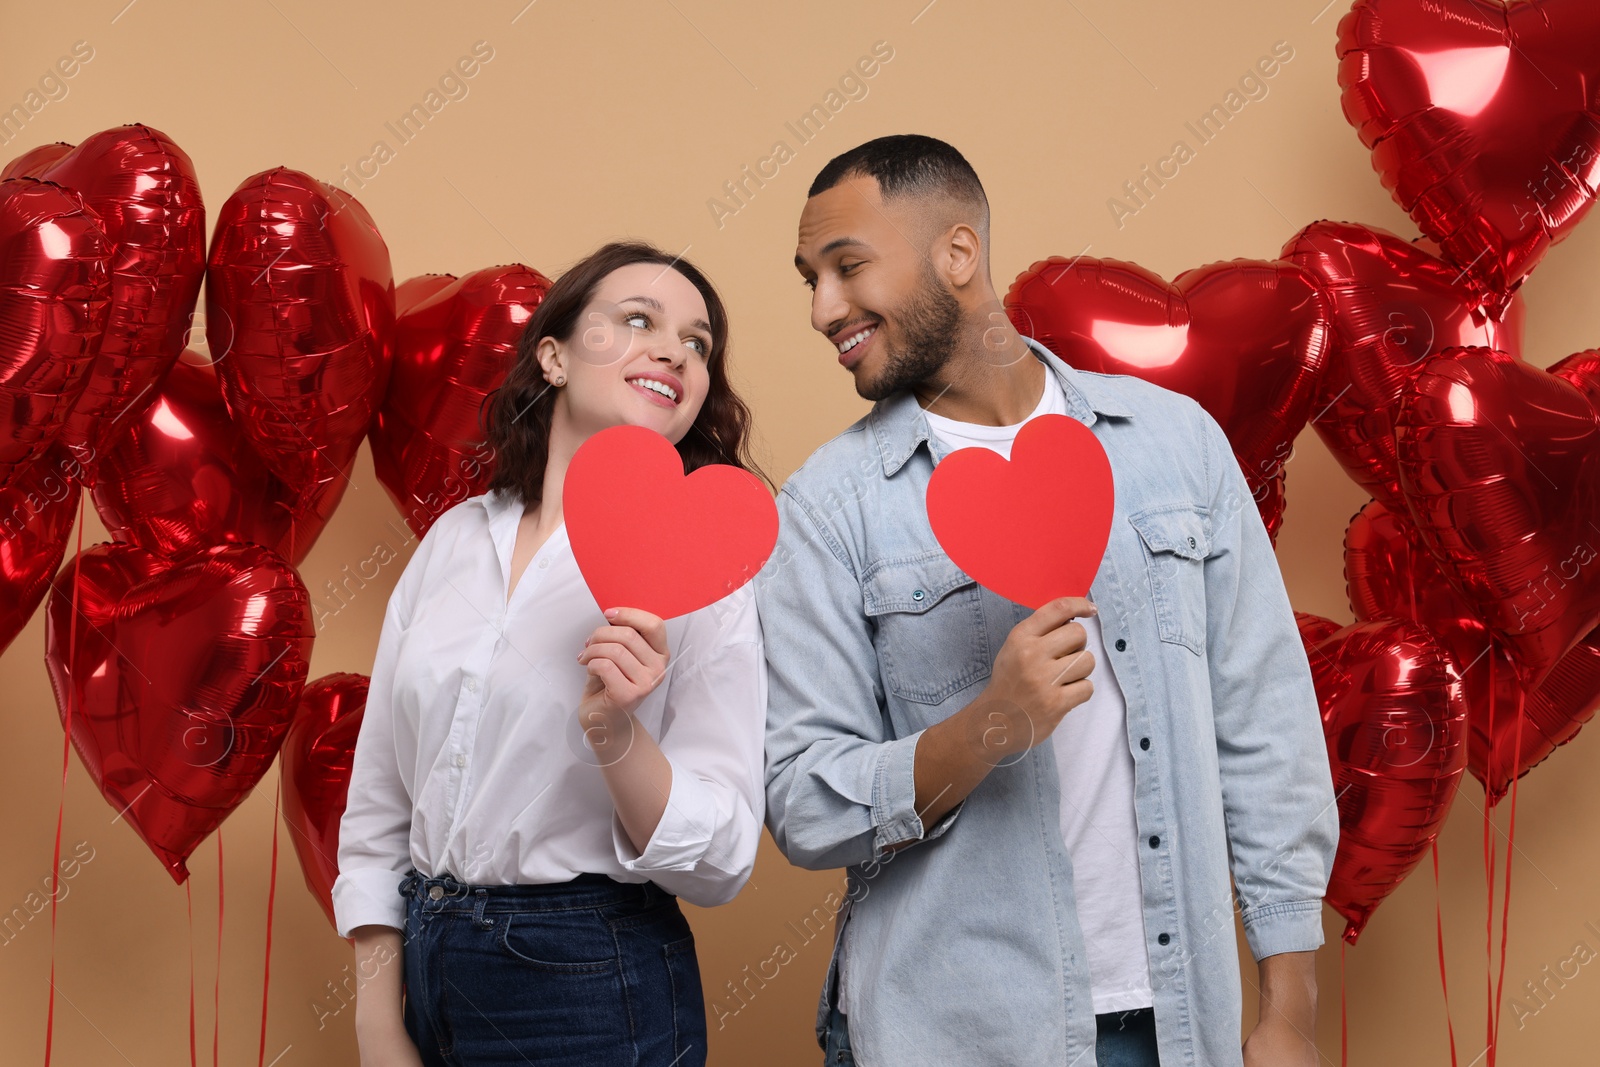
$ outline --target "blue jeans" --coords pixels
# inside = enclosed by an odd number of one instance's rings
[[[1160,1067],[1157,1048],[1153,1009],[1145,1008],[1124,1012],[1114,1012],[1097,1015],[1096,1059],[1098,1067]],[[824,1067],[855,1067],[850,1048],[846,1016],[835,1005],[832,1009],[825,1036]]]
[[[675,896],[650,883],[621,883],[601,874],[583,874],[567,883],[472,887],[449,877],[427,878],[412,870],[399,889],[408,900],[403,956],[405,989],[404,1023],[426,1067],[481,1067],[531,1063],[575,1067],[704,1067],[707,1047],[704,1002],[693,936]]]

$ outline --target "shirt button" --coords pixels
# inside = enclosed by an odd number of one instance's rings
[[[549,565],[549,558],[544,558],[539,561],[538,565],[540,569],[547,569]]]
[[[912,596],[913,600],[919,602],[923,600],[925,596],[924,590],[918,589],[913,591]]]
[[[1164,933],[1159,934],[1157,939],[1159,944],[1164,946],[1170,943],[1171,938],[1168,933],[1162,932]]]
[[[1125,651],[1127,643],[1125,639],[1120,638],[1115,641],[1115,647],[1117,651]]]
[[[1139,743],[1142,750],[1148,750],[1151,746],[1150,738],[1146,737],[1142,737]]]
[[[1160,841],[1159,836],[1151,836],[1149,839],[1149,846],[1153,849],[1159,847]]]
[[[457,754],[454,759],[454,762],[457,767],[464,767],[466,763],[466,758],[464,754]]]
[[[477,688],[477,683],[475,678],[466,678],[465,687],[469,692],[475,692]]]

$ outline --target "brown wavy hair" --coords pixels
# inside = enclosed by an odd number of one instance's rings
[[[479,418],[495,459],[495,468],[486,490],[507,489],[527,506],[540,505],[557,389],[545,381],[535,350],[545,336],[570,344],[582,313],[604,278],[616,269],[636,263],[654,263],[676,270],[700,291],[707,307],[712,343],[708,357],[709,389],[696,419],[676,446],[687,472],[712,463],[730,464],[755,474],[772,487],[772,481],[750,457],[750,410],[733,388],[728,376],[728,322],[724,303],[706,276],[690,262],[642,241],[610,241],[563,272],[539,304],[520,337],[514,363],[501,386],[486,397],[488,419]]]

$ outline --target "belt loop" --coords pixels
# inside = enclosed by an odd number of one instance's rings
[[[494,922],[485,918],[485,909],[488,898],[487,889],[479,887],[473,890],[475,901],[473,913],[474,924],[480,928],[489,929],[493,928]]]

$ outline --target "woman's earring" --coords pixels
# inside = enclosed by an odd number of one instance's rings
[[[560,375],[555,378],[553,384],[557,386],[564,385],[566,379],[564,375]]]

